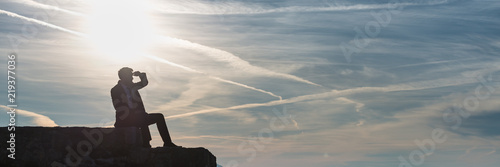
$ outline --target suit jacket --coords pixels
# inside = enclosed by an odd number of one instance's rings
[[[114,107],[116,111],[115,119],[116,119],[114,126],[117,127],[140,127],[147,126],[145,118],[147,114],[141,97],[138,90],[146,86],[148,83],[146,76],[145,74],[138,76],[142,79],[140,82],[134,83],[130,86],[124,85],[120,80],[111,90],[111,96]]]

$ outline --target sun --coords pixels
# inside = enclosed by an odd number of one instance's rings
[[[148,5],[147,1],[135,0],[129,0],[125,1],[117,0],[95,0],[91,2],[93,10],[88,19],[88,26],[89,30],[88,37],[91,43],[97,50],[99,52],[117,63],[131,61],[135,60],[148,49],[154,41],[154,30],[152,25],[151,18],[148,14],[149,5]]]

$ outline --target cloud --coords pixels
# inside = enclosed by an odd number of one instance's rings
[[[195,115],[202,114],[219,111],[240,109],[260,107],[265,106],[272,106],[299,102],[330,97],[341,97],[360,93],[377,92],[409,91],[410,90],[419,90],[435,88],[453,86],[480,82],[475,78],[465,78],[462,76],[459,77],[455,77],[445,78],[433,80],[413,82],[404,84],[391,85],[384,87],[361,87],[349,89],[341,90],[334,90],[322,93],[299,96],[287,99],[280,100],[263,103],[256,103],[246,104],[234,106],[223,108],[215,108],[202,110],[189,113],[180,114],[171,116],[165,117],[167,119],[178,118]]]
[[[431,65],[447,63],[456,63],[461,61],[470,60],[474,60],[479,59],[475,57],[473,58],[458,59],[450,60],[435,61],[431,61],[422,63],[418,63],[402,65],[390,68],[393,69],[394,69],[406,67],[422,66]]]
[[[258,75],[262,75],[276,77],[293,80],[296,81],[306,83],[311,85],[320,86],[320,85],[296,76],[288,74],[280,73],[268,70],[261,67],[253,66],[248,62],[226,51],[210,47],[195,43],[189,41],[165,36],[162,41],[181,47],[198,51],[218,61],[225,62],[234,68],[250,73]]]
[[[210,75],[207,73],[196,70],[185,66],[174,63],[164,59],[160,58],[156,56],[148,55],[144,55],[145,57],[150,58],[157,61],[168,64],[172,66],[180,68],[190,72],[196,73],[208,76],[208,77],[222,82],[227,83],[234,85],[235,85],[249,89],[267,94],[280,99],[281,101],[282,97],[271,92],[257,88],[240,83],[229,80],[214,76]]]
[[[496,149],[491,151],[487,153],[486,152],[486,156],[488,156],[496,153]]]
[[[31,120],[30,124],[28,122],[28,124],[23,122],[22,124],[39,126],[44,126],[49,127],[58,126],[53,120],[46,116],[29,111],[18,109],[16,107],[16,114],[31,118]],[[9,111],[11,108],[4,105],[0,105],[0,108],[4,109],[5,111]],[[18,122],[16,122],[16,124],[21,124]]]
[[[212,90],[216,85],[208,83],[206,77],[196,77],[192,79],[191,79],[188,85],[186,86],[190,87],[186,91],[182,92],[178,98],[167,103],[157,106],[155,110],[151,112],[169,111],[173,109],[185,107],[187,107],[193,104],[197,100],[201,99],[202,98]]]
[[[201,135],[199,136],[184,136],[176,137],[177,140],[193,140],[200,139],[204,140],[209,139],[228,140],[238,141],[243,142],[247,140],[248,139],[247,137],[235,136],[223,136],[205,135]]]
[[[0,14],[4,14],[8,16],[21,19],[27,21],[35,23],[55,29],[65,32],[82,37],[86,37],[86,34],[71,30],[52,24],[46,22],[31,18],[27,17],[11,12],[3,10],[0,9]]]
[[[355,125],[359,127],[363,125],[364,125],[365,121],[366,120],[360,120],[359,123],[358,123]]]
[[[164,35],[161,39],[166,42],[182,47],[199,51],[212,58],[218,61],[227,62],[233,67],[250,73],[262,75],[278,77],[297,81],[317,86],[321,86],[317,84],[299,77],[288,74],[280,73],[268,70],[261,67],[254,66],[238,57],[226,51],[191,42],[186,40],[165,36]],[[0,10],[0,12],[10,16],[19,18],[53,28],[74,34],[79,36],[86,37],[86,34],[74,31],[61,27],[45,22],[30,18],[19,15],[8,11]],[[29,1],[20,1],[27,4],[38,7],[57,10],[73,14],[78,13],[72,11],[61,9],[57,7],[41,4],[37,2]],[[222,80],[219,78],[213,78],[227,83],[227,80]],[[182,68],[189,71],[194,72],[193,70],[189,70],[186,68]],[[77,14],[80,16],[85,16],[82,14]],[[240,86],[247,87],[244,85],[238,85]],[[238,83],[230,83],[233,84],[240,84]],[[228,82],[229,83],[233,81]]]
[[[66,32],[82,37],[86,37],[87,35],[86,34],[74,31],[61,27],[48,23],[31,18],[26,17],[10,12],[2,10],[0,10],[0,14],[5,14],[9,16],[22,19],[28,21],[43,25],[52,28]],[[228,80],[218,77],[209,75],[210,78],[223,82],[235,85],[253,90],[268,94],[270,95],[281,99],[281,96],[275,95],[274,93],[260,89],[253,87],[240,83]],[[149,55],[142,55],[144,56],[167,64],[176,67],[186,70],[186,71],[208,75],[207,73],[201,72],[185,66],[171,62],[167,60],[155,56]]]
[[[69,14],[82,17],[86,17],[86,15],[81,13],[69,10],[63,9],[57,6],[53,6],[44,4],[31,0],[15,0],[11,2],[19,3],[31,6],[38,8],[51,10],[60,11]],[[55,4],[57,5],[61,3],[58,1],[52,1],[57,3]]]
[[[232,14],[232,15],[241,14],[266,14],[275,13],[298,12],[316,12],[339,11],[365,10],[386,9],[402,8],[409,6],[432,5],[436,5],[448,3],[448,0],[432,0],[428,1],[411,3],[400,3],[388,5],[389,4],[367,4],[345,5],[340,6],[336,5],[330,5],[327,7],[303,6],[292,6],[271,8],[249,3],[237,2],[233,1],[229,2],[218,2],[190,1],[175,1],[168,4],[153,7],[160,12],[168,13],[183,14],[215,15]]]
[[[344,97],[340,97],[335,100],[337,100],[349,103],[353,103],[355,104],[356,112],[360,112],[361,108],[362,108],[366,105],[365,104],[358,102],[352,100]]]

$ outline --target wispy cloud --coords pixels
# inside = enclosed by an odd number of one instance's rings
[[[448,2],[448,0],[441,0],[437,1],[429,1],[410,3],[400,3],[388,5],[389,4],[364,4],[333,6],[331,5],[327,7],[303,6],[294,6],[271,8],[248,3],[236,2],[220,2],[188,1],[176,1],[172,3],[162,5],[158,7],[155,7],[158,11],[166,13],[187,14],[213,15],[230,14],[264,14],[275,13],[298,12],[314,12],[337,11],[366,10],[382,9],[393,8],[400,8],[409,6],[428,5],[434,5],[443,4]]]
[[[219,81],[235,85],[246,88],[264,93],[281,99],[281,96],[275,95],[274,93],[260,89],[243,84],[218,77],[209,75],[206,73],[175,63],[169,61],[155,56],[142,54],[146,57],[150,58],[169,65],[183,69],[187,71],[202,74],[207,75],[211,78]],[[43,25],[45,26],[73,34],[82,37],[86,37],[87,35],[86,34],[74,31],[61,27],[48,23],[38,20],[19,15],[14,13],[2,10],[0,10],[0,14],[5,14],[9,16],[22,19],[28,21]]]
[[[176,137],[177,140],[186,139],[214,139],[229,140],[240,141],[244,141],[248,139],[246,137],[236,136],[223,136],[205,135],[201,135],[199,136],[184,136]]]
[[[171,110],[177,108],[186,107],[193,104],[196,100],[203,98],[207,93],[213,89],[216,85],[208,83],[207,82],[208,78],[204,77],[196,77],[192,79],[191,79],[188,85],[186,86],[190,87],[185,91],[180,94],[178,98],[167,103],[157,106],[152,112],[170,111]]]
[[[409,64],[397,66],[395,67],[390,68],[392,69],[402,68],[411,67],[419,66],[432,65],[438,64],[451,63],[456,63],[461,61],[470,60],[474,60],[479,59],[475,57],[473,58],[468,58],[456,60],[450,60],[434,61],[422,63]]]
[[[447,78],[425,81],[421,81],[403,84],[391,85],[384,87],[363,87],[341,90],[334,90],[323,93],[299,96],[287,99],[280,100],[263,103],[256,103],[246,104],[223,108],[215,108],[197,111],[194,112],[175,115],[165,117],[166,119],[179,118],[195,115],[202,114],[219,111],[241,109],[252,108],[266,106],[272,106],[299,102],[317,99],[336,97],[341,97],[354,94],[374,92],[389,92],[400,91],[419,90],[435,88],[460,85],[473,83],[477,83],[479,81],[475,78],[465,78],[461,76],[459,77],[455,77]]]
[[[31,118],[31,124],[37,126],[44,126],[49,127],[58,126],[53,120],[46,116],[29,111],[18,109],[16,107],[15,113],[23,116]],[[0,105],[0,108],[4,109],[6,111],[10,110],[11,108],[4,105]]]
[[[280,99],[281,101],[282,97],[275,94],[271,92],[260,89],[250,86],[240,83],[225,79],[207,74],[207,73],[196,70],[185,66],[174,63],[164,59],[160,58],[156,56],[148,55],[144,55],[144,56],[163,63],[167,64],[183,69],[187,71],[204,75],[208,76],[208,77],[216,80],[234,85],[235,85],[249,89],[267,94]]]
[[[52,10],[58,11],[73,15],[82,17],[86,17],[86,15],[82,13],[77,12],[65,9],[63,9],[57,6],[54,6],[48,5],[31,0],[15,0],[11,2],[19,3],[27,5],[38,8]],[[56,1],[55,1],[56,3],[58,2]]]
[[[365,104],[358,102],[352,100],[345,97],[340,97],[335,100],[337,100],[349,103],[353,103],[355,104],[356,112],[360,112],[361,108],[362,108],[366,105]]]
[[[186,40],[169,37],[163,37],[163,40],[168,43],[180,47],[198,51],[201,52],[215,60],[228,63],[232,67],[252,74],[269,76],[283,78],[305,83],[317,86],[321,86],[320,85],[296,76],[288,74],[280,73],[268,70],[261,67],[253,66],[248,62],[226,51],[206,46],[196,43],[191,42]]]
[[[317,86],[321,86],[320,85],[296,76],[288,74],[280,73],[268,70],[261,67],[253,66],[248,62],[238,57],[233,54],[226,51],[210,47],[196,43],[181,39],[165,36],[161,38],[166,42],[175,44],[177,46],[194,50],[199,51],[212,58],[218,61],[229,63],[229,65],[233,67],[250,73],[262,75],[278,77],[297,81]],[[70,30],[65,28],[41,21],[23,16],[9,11],[0,10],[0,12],[8,15],[12,17],[16,17],[43,25],[60,30],[84,37],[88,36],[83,33]],[[60,11],[74,15],[86,17],[86,15],[76,12],[68,10],[53,6],[42,4],[34,1],[28,0],[23,0],[18,2],[41,8]]]
[[[86,34],[71,30],[52,24],[46,22],[31,18],[27,17],[11,12],[3,10],[0,9],[0,14],[4,14],[8,16],[21,19],[27,21],[39,24],[51,28],[65,32],[82,37],[86,37]]]

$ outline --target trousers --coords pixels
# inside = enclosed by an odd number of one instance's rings
[[[162,139],[164,143],[172,143],[172,142],[166,123],[164,116],[160,113],[150,113],[152,114],[148,114],[145,116],[145,120],[146,124],[144,126],[140,127],[144,144],[145,144],[149,145],[149,141],[153,138],[151,138],[151,134],[148,126],[156,123],[159,132]]]

